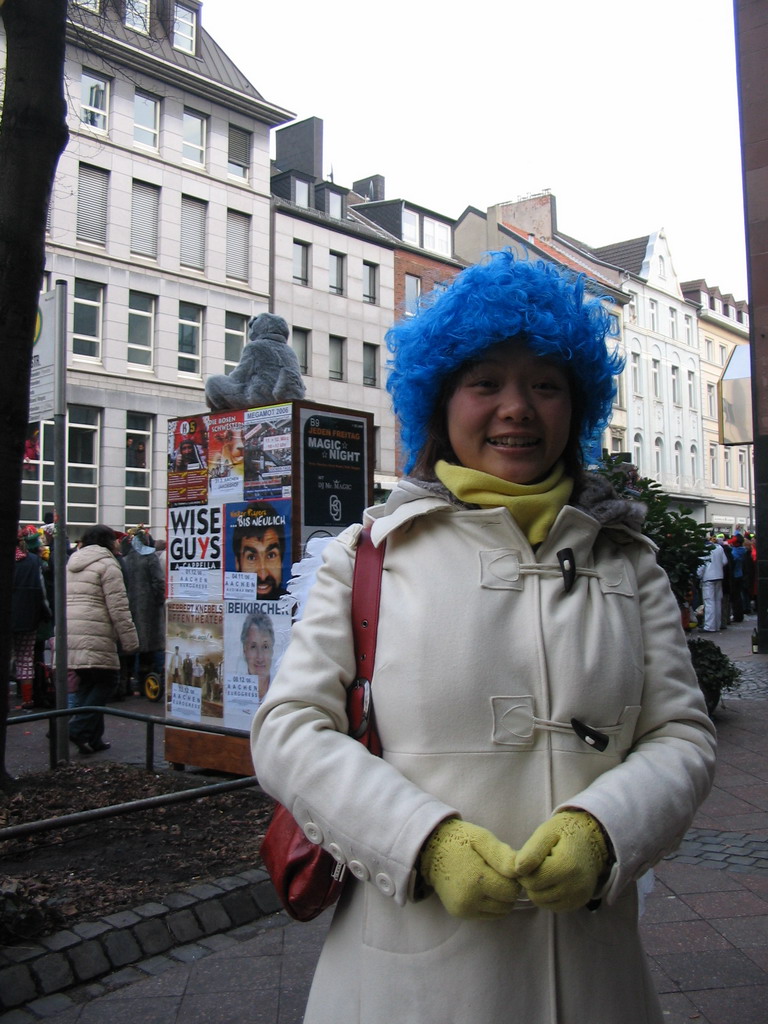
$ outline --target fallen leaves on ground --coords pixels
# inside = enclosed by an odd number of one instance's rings
[[[256,787],[232,791],[0,841],[0,944],[11,944],[158,899],[180,889],[261,866],[258,849],[272,810],[272,801]],[[0,826],[5,827],[194,788],[230,777],[166,771],[151,773],[137,766],[104,761],[85,765],[78,764],[24,777],[13,796],[0,794]]]

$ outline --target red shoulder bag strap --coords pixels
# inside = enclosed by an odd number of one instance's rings
[[[361,533],[357,547],[352,586],[351,614],[357,676],[348,692],[347,709],[351,736],[364,744],[373,753],[380,756],[381,746],[375,726],[371,696],[371,684],[374,671],[383,563],[386,543],[382,542],[377,549],[373,544],[369,527],[365,527]]]

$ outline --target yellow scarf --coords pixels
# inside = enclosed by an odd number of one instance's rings
[[[543,542],[560,511],[568,501],[573,489],[573,479],[565,475],[565,468],[563,462],[558,462],[548,477],[538,483],[525,485],[513,483],[483,472],[439,460],[435,466],[435,472],[439,480],[461,501],[485,507],[506,507],[523,531],[532,547]]]

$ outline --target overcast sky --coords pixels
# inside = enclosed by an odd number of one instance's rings
[[[324,121],[324,174],[344,186],[377,172],[386,178],[386,198],[403,198],[454,218],[470,205],[481,208],[549,188],[556,197],[559,230],[595,246],[666,230],[677,274],[683,280],[703,278],[739,299],[746,299],[745,247],[732,0],[581,0],[483,0],[451,4],[429,0],[386,0],[382,3],[336,0],[327,5],[301,0],[282,5],[239,0],[203,0],[203,25],[266,99],[295,113],[298,119],[316,115]]]

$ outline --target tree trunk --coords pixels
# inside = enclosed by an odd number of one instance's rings
[[[40,289],[45,262],[45,230],[48,206],[57,164],[68,138],[64,92],[64,71],[67,1],[61,0],[0,0],[0,16],[6,36],[6,74],[0,133],[0,343],[3,359],[0,380],[0,464],[3,468],[3,485],[0,491],[0,788],[8,788],[12,782],[5,764],[11,646],[10,626],[15,544],[19,519],[23,450],[28,418],[31,358]]]

